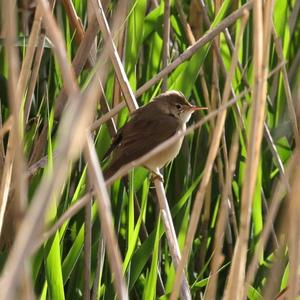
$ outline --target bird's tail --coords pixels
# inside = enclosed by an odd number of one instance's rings
[[[106,181],[114,175],[120,168],[117,164],[113,163],[112,164],[107,167],[109,168],[107,168],[103,171],[103,175],[105,180]]]

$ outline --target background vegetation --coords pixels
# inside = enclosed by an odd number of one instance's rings
[[[0,165],[1,299],[82,299],[158,299],[222,299],[294,299],[299,295],[300,233],[300,173],[299,122],[300,2],[296,0],[235,1],[205,0],[177,1],[141,0],[123,1],[69,0],[6,1],[1,0],[0,84]],[[128,179],[115,180],[107,193],[101,170],[109,161],[102,159],[117,129],[124,124],[138,105],[144,105],[161,92],[170,89],[179,90],[194,103],[209,108],[194,115],[191,123],[197,124],[187,135],[178,158],[164,169],[164,183],[151,179],[146,169],[139,167],[129,172]],[[120,172],[124,175],[130,170],[126,167]]]

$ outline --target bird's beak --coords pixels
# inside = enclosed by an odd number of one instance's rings
[[[203,107],[195,106],[191,105],[191,107],[189,109],[193,111],[202,110],[207,110],[208,108],[207,107]]]

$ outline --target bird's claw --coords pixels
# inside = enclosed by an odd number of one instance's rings
[[[162,174],[158,172],[151,171],[151,176],[153,181],[157,180],[157,179],[163,183],[164,183],[164,179]]]

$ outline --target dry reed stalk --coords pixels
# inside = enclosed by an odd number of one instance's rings
[[[99,284],[101,281],[101,277],[104,264],[105,260],[105,248],[104,241],[102,235],[100,235],[98,247],[97,252],[97,266],[95,275],[94,280],[94,282],[92,294],[92,300],[96,300],[98,299],[97,294],[98,294]]]
[[[10,242],[14,239],[15,233],[19,228],[22,216],[27,206],[27,184],[25,176],[25,165],[23,149],[23,130],[22,107],[22,99],[19,88],[18,90],[19,68],[20,65],[18,52],[15,46],[15,42],[17,38],[16,15],[17,14],[15,1],[6,2],[2,1],[2,19],[5,36],[5,51],[8,67],[8,94],[9,104],[13,120],[13,126],[10,133],[10,148],[7,152],[7,159],[8,163],[6,167],[6,172],[2,184],[4,196],[1,208],[3,214],[1,222],[5,213],[7,214],[6,219],[9,225],[4,235],[9,236]],[[26,290],[31,290],[31,279],[23,266],[17,271],[22,284],[18,286],[21,292],[26,293]],[[13,185],[14,191],[9,195],[10,190]],[[10,196],[10,203],[6,205]]]
[[[28,57],[28,63],[31,67],[31,76],[28,77],[24,86],[24,89],[28,84],[25,102],[24,117],[24,123],[27,124],[29,119],[29,116],[35,88],[39,72],[41,62],[44,51],[46,37],[45,32],[41,33],[41,18],[40,13],[36,11],[34,19],[34,23],[33,26],[36,27],[35,32],[30,34],[30,39],[32,35],[32,40],[36,40],[36,47],[33,64],[30,57]],[[56,0],[50,0],[50,4],[51,10],[53,10]],[[26,59],[29,48],[26,52],[25,60]],[[22,74],[22,69],[21,72]]]
[[[193,45],[196,41],[190,26],[188,22],[186,21],[185,14],[183,10],[182,5],[180,0],[176,0],[175,2],[176,8],[178,12],[180,21],[186,35],[189,45]],[[208,90],[204,74],[203,68],[201,67],[199,74],[200,79],[200,83],[204,100],[205,104],[205,106],[209,108],[208,109],[210,112],[212,110],[210,105],[209,96]]]
[[[26,87],[28,83],[29,77],[30,79],[31,69],[32,63],[38,42],[39,32],[40,34],[41,22],[42,13],[41,10],[39,3],[36,8],[33,24],[30,34],[29,38],[26,52],[25,57],[23,60],[21,68],[17,86],[19,95],[20,95],[22,99],[24,96]]]
[[[24,112],[24,124],[28,124],[31,106],[32,104],[34,92],[40,69],[40,65],[42,60],[42,56],[43,56],[46,37],[45,33],[41,33],[39,38],[38,40],[37,47],[35,53],[34,60],[32,66],[30,80],[28,84],[27,92],[26,96]]]
[[[145,155],[138,160],[131,164],[126,165],[111,178],[109,178],[105,184],[110,185],[114,181],[119,178],[127,174],[131,168],[137,166],[141,165],[152,156],[156,154],[166,148],[176,140],[176,138],[179,138],[192,132],[197,128],[199,128],[216,116],[221,111],[235,104],[237,100],[244,96],[246,94],[250,92],[247,90],[241,95],[229,101],[227,105],[219,107],[216,111],[212,112],[200,121],[187,129],[188,130],[177,137],[172,138]],[[91,198],[95,191],[91,191],[79,199],[71,206],[67,209],[64,213],[50,229],[43,233],[43,235],[37,239],[32,248],[32,252],[34,252],[48,239],[69,219],[75,215],[80,210],[89,202]]]
[[[114,117],[120,110],[126,107],[125,101],[121,101],[117,106],[113,108],[107,113],[98,119],[99,120],[94,121],[90,127],[90,130],[93,131],[95,130],[110,119]],[[43,168],[48,162],[47,156],[44,156],[38,161],[33,164],[29,167],[26,175],[29,176],[33,175],[39,168]],[[250,93],[250,88],[230,100],[229,103],[226,107],[230,106],[234,103],[239,99],[245,96],[245,93]],[[192,125],[184,134],[185,135],[189,134],[194,130],[202,126],[202,122],[195,124],[196,126]],[[219,110],[214,111],[210,114],[203,120],[210,120],[221,110]],[[124,170],[112,178],[114,180],[127,174]],[[171,143],[171,141],[165,144],[161,150],[167,148]],[[133,167],[139,165],[135,163],[130,167],[125,169],[128,170]],[[156,149],[154,153],[159,153]],[[172,139],[173,143],[176,139]],[[109,183],[113,182],[109,179]],[[57,155],[55,151],[54,156]],[[223,106],[221,109],[225,109]]]
[[[84,269],[83,299],[90,300],[91,295],[90,290],[91,271],[92,243],[92,196],[85,206],[84,211],[84,265],[83,269]],[[95,16],[91,2],[89,1],[87,5],[88,24],[92,23],[95,19]],[[95,37],[94,41],[90,50],[90,60],[96,62],[97,42],[97,37]],[[91,190],[92,184],[92,179],[89,174],[88,179],[88,190]],[[83,40],[83,35],[79,41],[79,44]],[[81,24],[80,20],[79,18],[78,23]],[[84,31],[82,28],[83,34],[84,36]],[[75,8],[74,11],[76,13]]]
[[[99,27],[96,18],[94,20],[89,23],[86,31],[77,50],[74,58],[72,62],[72,66],[76,77],[78,76],[89,58],[90,50],[92,46],[96,36],[99,30]],[[66,96],[66,92],[63,88],[59,94],[55,102],[56,103],[55,110],[55,116],[58,118],[61,114],[65,106],[67,95]]]
[[[220,103],[219,77],[220,69],[224,79],[225,78],[226,80],[227,72],[221,53],[219,39],[215,38],[212,43],[213,47],[213,64],[212,68],[213,72],[212,85],[212,107],[216,107],[217,103]],[[222,140],[222,144],[221,148],[223,153],[223,158],[225,170],[225,174],[227,172],[228,166],[227,144],[226,141],[225,132],[223,132]],[[234,111],[238,119],[237,126],[240,126],[242,134],[245,138],[245,128],[244,121],[242,117],[238,103],[234,107]],[[199,4],[202,10],[202,13],[205,25],[210,28],[211,24],[209,17],[208,9],[203,0],[199,0]],[[221,150],[217,161],[218,172],[220,179],[221,185],[223,186],[222,180],[221,176],[223,172],[221,166]],[[234,98],[235,95],[234,88],[231,85],[231,93]],[[226,27],[223,32],[226,38],[226,34],[229,30]],[[236,65],[241,69],[239,60]],[[216,10],[218,5],[221,3],[216,2]],[[232,44],[232,54],[234,51],[234,47]],[[246,87],[250,87],[247,84]],[[232,211],[232,215],[234,214]],[[236,221],[233,222],[236,223]]]
[[[269,146],[277,166],[278,167],[283,181],[286,182],[284,175],[285,174],[284,167],[273,140],[266,122],[264,122],[264,136]],[[213,43],[214,48],[217,55],[218,60],[220,64],[221,70],[225,78],[227,73],[221,54],[219,47],[217,47],[216,43]],[[247,144],[246,132],[244,122],[237,103],[235,110],[239,120],[242,132],[242,136]],[[234,51],[234,47],[228,28],[226,28],[223,33],[224,33],[226,41],[232,53]],[[204,14],[204,19],[207,26],[211,26],[209,19],[207,9],[203,1],[199,1],[200,5],[203,10]],[[246,87],[249,87],[249,84],[244,72],[242,66],[238,61],[238,67],[242,75],[242,80]],[[284,61],[278,64],[273,71],[268,74],[269,79],[277,69],[281,69],[284,65]],[[287,98],[289,103],[292,103],[289,99],[289,85],[286,89]],[[273,237],[276,239],[274,230],[272,230]],[[265,198],[263,198],[264,204],[267,208]],[[232,91],[233,97],[235,93],[232,87]],[[291,108],[290,110],[292,115],[293,111]],[[223,143],[222,146],[226,145],[226,143]],[[277,48],[277,53],[279,50]]]
[[[71,162],[78,157],[80,150],[84,146],[86,133],[92,118],[93,112],[99,93],[99,88],[97,81],[93,81],[92,88],[89,89],[86,96],[88,100],[82,101],[72,70],[66,59],[66,53],[63,40],[61,34],[56,25],[46,1],[40,0],[41,5],[43,12],[43,21],[47,31],[55,46],[54,48],[60,64],[66,90],[70,95],[70,104],[65,112],[58,131],[57,150],[59,154],[53,164],[53,172],[43,178],[34,196],[30,206],[25,216],[4,268],[1,280],[1,296],[6,299],[17,283],[19,279],[19,271],[26,261],[31,251],[31,241],[43,224],[43,217],[50,200],[54,198],[59,199],[58,195],[68,175],[68,167]],[[107,55],[107,49],[106,47],[100,59]],[[106,72],[103,67],[102,72]],[[72,134],[76,131],[76,135]]]
[[[109,55],[113,65],[126,102],[128,107],[131,112],[137,109],[138,105],[136,101],[135,97],[130,87],[130,85],[124,69],[116,48],[114,43],[112,37],[101,3],[101,2],[94,0],[92,2],[95,13],[97,19],[102,33],[105,41],[108,45],[109,49]]]
[[[71,27],[74,32],[74,36],[75,40],[78,45],[80,44],[84,36],[84,31],[83,26],[80,19],[77,15],[76,11],[73,4],[71,0],[63,0],[61,1],[63,5],[69,20],[70,24]]]
[[[126,285],[123,278],[122,267],[122,261],[116,235],[114,230],[112,212],[111,212],[109,199],[102,173],[99,167],[100,166],[90,134],[87,134],[87,146],[84,152],[84,156],[88,164],[89,179],[93,183],[93,187],[97,196],[101,226],[103,234],[106,244],[109,261],[114,274],[114,283],[117,295],[121,299],[128,299],[128,293]],[[100,29],[104,35],[106,46],[109,54],[114,45],[106,19],[100,2],[96,3],[93,1],[91,5],[95,8],[95,15],[100,25]],[[96,74],[94,81],[100,88],[101,95],[103,94],[102,83],[102,78]],[[125,16],[125,11],[123,11],[121,16],[119,15],[118,23],[120,24]],[[89,278],[86,278],[86,294],[89,294]],[[98,5],[96,10],[94,5]],[[85,277],[90,277],[88,273]],[[122,67],[119,66],[122,73]],[[99,22],[100,19],[103,22]]]
[[[119,31],[116,38],[115,36],[117,47],[118,54],[123,62],[124,59],[126,54],[125,52],[126,48],[125,46],[126,46],[127,22],[126,24],[119,29],[118,28]],[[122,97],[121,88],[119,84],[117,79],[116,78],[114,82],[113,101],[113,107],[114,107],[120,104],[122,100],[121,101]],[[128,7],[126,7],[126,11],[128,11]]]
[[[157,179],[153,181],[155,185],[157,198],[159,202],[160,211],[162,218],[170,252],[175,269],[176,270],[179,264],[181,257],[181,255],[177,238],[170,211],[163,184],[160,180]],[[186,274],[182,274],[181,281],[182,279],[182,287],[180,291],[182,299],[191,299],[191,296],[187,279],[185,275]],[[158,168],[156,171],[159,172]]]
[[[100,222],[106,245],[108,249],[107,253],[111,266],[112,270],[114,270],[114,282],[116,289],[117,294],[119,299],[128,299],[128,293],[127,288],[123,279],[122,266],[122,261],[117,239],[114,229],[114,224],[111,211],[110,201],[103,176],[100,167],[96,151],[90,134],[86,136],[87,142],[86,148],[84,150],[84,155],[88,165],[88,170],[91,181],[95,190],[96,195],[96,199],[99,209],[98,208]]]
[[[157,80],[153,83],[150,83],[152,79],[135,92],[135,96],[138,97],[145,91],[164,76],[169,73],[181,63],[190,58],[199,48],[207,43],[228,26],[236,21],[242,14],[243,9],[252,9],[252,0],[243,6],[238,10],[229,16],[214,29],[210,31],[204,36],[198,40],[196,44],[190,47],[183,53],[173,62],[166,68],[156,75]],[[94,23],[91,27],[91,32],[90,34],[88,29],[80,46],[77,52],[73,61],[73,66],[77,75],[85,63],[87,58],[86,53],[88,53],[87,49],[90,49],[94,36],[92,32],[96,29]],[[62,105],[65,95],[63,89],[55,102],[59,104],[58,105],[56,111],[61,112],[64,105]],[[47,160],[46,158],[42,158],[41,160],[34,165],[30,167],[29,175],[30,174],[34,173],[37,168],[44,165]],[[121,101],[120,108],[125,107],[125,103]],[[208,99],[206,104],[209,106]],[[87,41],[84,41],[86,37]],[[99,125],[95,125],[94,128]],[[207,88],[203,90],[207,90]]]
[[[94,21],[95,17],[95,15],[92,4],[90,1],[87,4],[87,10],[88,24]],[[90,56],[93,61],[96,61],[97,55],[97,40],[98,40],[97,36],[96,36],[93,43],[91,48],[90,51]],[[105,11],[105,7],[108,5],[103,5]]]
[[[91,267],[91,258],[92,236],[92,222],[91,218],[92,208],[92,196],[85,206],[84,211],[84,265],[83,269],[84,269],[83,273],[84,273],[83,295],[83,299],[85,300],[89,300],[90,298],[90,289]],[[92,180],[89,176],[89,185],[91,185]]]
[[[61,68],[62,76],[64,80],[64,88],[66,91],[68,96],[73,95],[78,96],[80,91],[76,82],[76,79],[74,71],[70,63],[65,50],[65,44],[63,36],[61,32],[56,24],[55,20],[51,12],[51,7],[50,9],[49,3],[44,0],[39,0],[38,3],[42,8],[42,12],[43,22],[46,30],[54,46],[53,50],[57,57],[59,64]]]
[[[266,88],[267,79],[269,47],[271,30],[272,1],[265,1],[265,16],[263,24],[263,17],[262,2],[259,0],[255,0],[253,10],[253,20],[254,34],[253,38],[254,50],[254,68],[253,109],[250,133],[250,137],[248,141],[245,177],[242,192],[240,224],[240,230],[238,239],[236,244],[228,281],[225,293],[225,299],[240,299],[244,297],[245,293],[245,276],[247,253],[248,240],[252,202],[257,174],[258,164],[263,133],[263,129],[265,114]]]
[[[111,212],[106,203],[109,203],[108,196],[105,186],[104,181],[102,176],[102,182],[99,178],[99,175],[101,179],[102,174],[99,168],[99,162],[97,158],[95,149],[93,148],[90,135],[88,138],[88,146],[85,150],[84,155],[88,163],[88,169],[90,181],[93,182],[94,188],[99,200],[98,205],[100,207],[101,223],[104,237],[107,243],[108,251],[107,251],[110,263],[115,276],[114,284],[115,286],[116,292],[120,299],[128,299],[128,293],[127,288],[123,280],[121,255],[118,246],[117,239],[114,232],[113,220]],[[98,3],[100,10],[103,14],[101,17],[103,22],[100,26],[101,32],[106,34],[106,41],[107,47],[111,50],[113,42],[108,40],[111,36],[102,8],[101,3]],[[89,299],[89,288],[90,268],[86,268],[85,277],[85,297]],[[98,80],[101,91],[103,93],[101,82],[102,82],[101,77],[96,75],[96,80]],[[90,224],[90,218],[91,202],[87,206],[86,210],[89,210],[88,217]],[[86,240],[90,247],[90,237],[85,237],[85,242]],[[95,16],[99,19],[99,11],[95,10]],[[87,254],[85,260],[89,259],[91,254]],[[94,60],[90,55],[90,60]],[[88,252],[90,252],[90,248],[89,246]],[[95,3],[92,3],[93,7]],[[121,21],[124,18],[120,18]]]
[[[224,236],[226,231],[226,227],[228,218],[228,214],[230,209],[229,196],[231,192],[231,188],[234,172],[236,167],[236,163],[238,155],[239,143],[239,137],[238,130],[235,130],[232,138],[232,142],[229,157],[229,166],[226,173],[226,181],[224,187],[222,191],[221,202],[219,210],[219,215],[216,227],[216,230],[214,238],[214,253],[211,265],[211,272],[209,280],[208,285],[205,292],[205,299],[215,299],[217,290],[218,278],[218,271],[222,264],[224,259],[222,252]]]
[[[218,35],[226,28],[233,24],[236,20],[242,17],[244,10],[252,10],[253,0],[250,0],[230,15],[223,20],[217,27],[211,30],[206,33],[198,40],[193,45],[189,47],[172,62],[164,69],[157,74],[151,79],[138,89],[135,94],[137,98],[138,97],[160,80],[165,76],[171,72],[179,65],[183,62],[187,60],[199,50],[204,45],[212,40]]]
[[[110,50],[110,58],[114,67],[117,77],[127,105],[130,111],[132,112],[138,108],[137,102],[129,84],[129,82],[118,54],[118,53],[111,35],[109,27],[100,2],[96,3],[94,0],[93,5],[99,25],[104,37],[104,39],[109,46]],[[162,214],[162,218],[165,226],[165,230],[167,233],[167,238],[174,265],[176,266],[176,263],[180,254],[178,243],[175,232],[173,223],[167,202],[165,195],[164,189],[162,183],[156,179],[155,184],[159,201],[161,205],[161,210],[167,212]],[[185,283],[183,286],[182,293],[185,299],[190,299],[190,293],[186,278],[184,278]]]
[[[76,40],[79,46],[72,63],[76,77],[79,75],[85,64],[87,64],[90,66],[94,66],[95,64],[95,46],[96,37],[99,30],[98,22],[94,14],[94,13],[90,16],[87,30],[84,33],[81,23],[80,19],[78,18],[74,9],[67,8],[67,12],[69,13],[69,17],[76,28],[80,26],[82,33],[78,35]],[[59,94],[56,100],[55,113],[56,118],[59,118],[63,109],[65,106],[67,96],[65,91],[66,90],[62,89]],[[100,77],[99,80],[99,85],[102,91],[102,97],[100,98],[101,106],[101,112],[106,113],[110,111],[109,106],[105,98]],[[115,135],[116,131],[116,127],[113,120],[109,120],[108,125],[109,130],[111,135]],[[108,1],[104,1],[103,4],[104,10],[106,10],[108,5]],[[117,28],[112,28],[115,33],[119,28],[118,24]],[[122,11],[122,2],[118,12]],[[93,7],[90,1],[89,3],[89,7]],[[65,4],[69,7],[71,4]]]
[[[206,237],[208,236],[207,227],[208,222],[210,213],[210,196],[211,195],[207,194],[205,200],[205,209],[204,218],[202,224],[200,228],[201,235],[205,237],[202,240],[201,247],[198,254],[199,258],[199,262],[197,267],[200,268],[203,266],[206,249]],[[180,1],[177,0],[175,3],[178,11],[180,20],[190,45],[195,44],[195,39],[190,27],[188,23],[186,22],[184,13]],[[211,102],[216,102],[214,101],[209,102],[209,95],[208,90],[205,79],[203,68],[201,67],[199,74],[201,87],[204,98],[205,104],[211,112],[212,108]],[[203,11],[204,15],[204,20],[206,23],[207,27],[211,27],[205,5],[203,1],[199,1],[199,5],[200,5]],[[223,173],[222,169],[221,158],[218,154],[218,161],[217,165],[218,169],[218,173],[220,178],[220,182],[222,181]],[[222,143],[222,148],[224,152],[226,152],[225,136],[223,132]],[[218,54],[217,56],[219,63],[221,60],[221,66],[224,65],[219,51],[215,51],[214,53]],[[218,45],[214,38],[213,42],[214,50],[219,50]],[[210,126],[212,130],[214,127],[214,123],[210,120]],[[225,165],[228,165],[226,153],[224,156],[225,161]],[[212,93],[212,99],[215,95],[219,95],[219,89],[217,93]],[[226,71],[224,66],[225,74],[226,78]],[[214,75],[218,74],[216,71]],[[215,81],[218,82],[218,80]],[[207,189],[210,190],[210,188]]]
[[[220,72],[220,60],[222,64],[223,62],[221,56],[219,52],[220,44],[220,37],[216,36],[212,41],[212,64],[211,85],[211,89],[210,96],[211,94],[210,105],[213,110],[221,103],[220,80],[219,76]],[[198,256],[199,256],[199,269],[203,268],[205,264],[205,259],[207,251],[207,240],[209,235],[208,230],[209,226],[209,222],[211,214],[211,196],[212,178],[210,178],[207,189],[207,192],[204,199],[202,218],[202,222],[198,224],[200,235],[202,236],[201,243]],[[225,135],[225,131],[223,131],[221,141],[221,149],[217,155],[216,161],[216,165],[218,177],[218,182],[221,190],[224,185],[224,170],[228,169],[228,160],[226,140]],[[211,29],[211,26],[207,12],[207,9],[203,1],[198,1],[201,12],[201,18],[207,27]],[[215,0],[215,10],[214,15],[216,16],[220,8],[217,2]],[[213,122],[211,125],[211,131],[215,130],[214,129],[215,125]],[[209,144],[212,142],[209,139]],[[222,157],[222,151],[223,153],[223,160]],[[224,167],[222,166],[224,161]],[[226,78],[226,75],[223,77]]]
[[[264,122],[264,136],[268,144],[277,166],[281,175],[282,180],[286,183],[284,166],[279,155],[268,127],[268,123]],[[281,53],[281,61],[268,75],[268,79],[276,72],[284,67],[285,63],[283,59],[282,51],[280,42],[275,43],[280,45],[276,47],[278,53]],[[224,76],[226,76],[226,71],[224,63],[219,48],[215,46],[215,52],[217,53],[218,61],[220,62],[221,70]],[[226,28],[223,32],[225,36],[227,44],[232,52],[234,51],[234,47],[228,28]],[[238,106],[236,106],[236,111],[240,121],[243,135],[246,143],[247,143],[245,127],[243,119],[241,117]],[[204,19],[208,26],[210,26],[210,23],[207,10],[205,6],[202,0],[199,2],[204,12]],[[246,87],[249,87],[249,84],[244,72],[242,66],[238,61],[238,67],[242,75],[242,80]],[[287,103],[293,103],[290,99],[291,95],[290,96],[290,91],[288,83],[287,83],[285,88],[287,96]],[[294,110],[290,107],[291,114],[293,119],[296,120],[293,116]],[[273,26],[272,32],[274,37],[274,24]],[[272,233],[275,238],[274,229]],[[232,88],[232,93],[234,97],[234,92]],[[263,199],[266,207],[265,199]],[[292,107],[290,104],[287,106]],[[293,128],[296,129],[295,125]],[[295,124],[295,121],[292,122]]]
[[[97,120],[94,121],[90,128],[91,131],[93,131],[99,128],[100,126],[108,121],[122,110],[126,105],[125,101],[122,101],[115,106],[108,112]]]
[[[5,240],[5,237],[3,235],[2,230],[4,222],[5,213],[7,208],[7,204],[10,190],[11,181],[13,165],[14,158],[15,154],[14,152],[12,133],[9,134],[7,149],[5,157],[3,169],[1,172],[0,198],[0,235],[2,240],[1,244],[3,245],[3,240]]]
[[[271,205],[270,206],[268,215],[264,223],[264,227],[257,244],[255,253],[249,265],[247,272],[245,281],[247,286],[251,285],[255,277],[258,267],[257,265],[259,260],[259,256],[262,249],[264,249],[267,243],[270,233],[272,230],[273,224],[278,214],[279,208],[286,193],[290,191],[290,186],[289,182],[291,178],[292,169],[295,164],[294,158],[292,157],[287,166],[286,171],[285,180],[289,183],[285,183],[283,180],[279,180],[275,186],[270,201]]]
[[[288,81],[291,82],[292,82],[295,77],[296,73],[297,73],[300,62],[300,48],[299,48],[295,56],[295,57],[291,63],[291,65],[288,71]]]
[[[77,42],[79,45],[79,47],[72,62],[76,77],[79,75],[85,64],[90,67],[95,65],[96,59],[96,48],[97,34],[99,31],[98,21],[97,20],[93,8],[92,2],[88,2],[88,10],[93,12],[88,14],[89,20],[87,31],[85,33],[80,20],[80,19],[77,15],[75,10],[73,9],[69,12],[69,16],[76,27],[81,27],[82,34],[78,35]],[[65,100],[66,98],[65,91],[62,89],[56,101],[58,104],[56,107],[56,117],[60,116],[61,112],[65,105]],[[106,99],[100,78],[99,79],[99,83],[101,90],[102,95],[100,99],[101,109],[102,113],[106,113],[110,111],[108,103]],[[113,120],[109,120],[108,124],[108,128],[111,135],[114,136],[116,132],[116,127]],[[122,2],[118,7],[118,12],[123,14],[127,11],[124,7],[125,2]],[[114,25],[113,32],[116,32],[120,29],[118,28],[123,26],[123,23],[119,22],[117,26],[117,24]],[[103,1],[102,7],[105,12],[108,6],[108,1]]]
[[[8,68],[8,94],[9,104],[13,121],[13,126],[10,134],[12,135],[11,148],[9,149],[13,154],[13,164],[11,185],[14,189],[13,197],[11,199],[9,217],[14,219],[13,225],[6,234],[11,235],[11,239],[13,239],[14,233],[17,229],[21,220],[21,217],[27,205],[27,184],[25,174],[25,165],[23,149],[22,99],[18,87],[19,69],[19,57],[15,43],[17,37],[16,18],[16,4],[13,0],[6,4],[3,0],[2,5],[3,5],[2,10],[3,14],[2,17],[3,27],[5,34],[5,52],[7,56]]]
[[[131,168],[141,165],[145,161],[149,158],[161,151],[165,149],[176,140],[184,135],[188,135],[196,129],[201,127],[205,122],[209,121],[217,115],[221,111],[226,108],[231,106],[236,103],[239,99],[243,98],[246,94],[250,92],[250,89],[248,89],[243,92],[230,100],[227,105],[221,106],[216,110],[212,112],[205,117],[197,123],[191,126],[184,132],[175,137],[172,137],[161,145],[154,149],[138,160],[132,163],[125,166],[121,169],[111,178],[107,182],[108,186],[117,179],[126,175]],[[95,130],[109,119],[119,112],[122,108],[126,107],[126,104],[123,100],[119,105],[114,108],[109,112],[102,117],[97,120],[90,126],[90,130]],[[30,166],[27,173],[27,177],[33,175],[39,168],[43,168],[48,162],[47,156],[45,156],[38,161]],[[57,152],[54,152],[54,157],[57,157]]]
[[[2,139],[4,135],[10,131],[13,125],[13,117],[11,116],[10,115],[3,125],[1,123],[0,132],[0,139]]]
[[[282,235],[279,240],[277,249],[274,252],[274,261],[266,277],[266,281],[263,288],[262,293],[262,299],[282,300],[286,300],[287,298],[286,296],[287,288],[281,289],[281,281],[285,271],[287,263],[286,250],[287,241],[287,237]]]
[[[291,182],[291,190],[288,195],[289,201],[288,214],[288,218],[286,218],[286,234],[288,238],[288,244],[289,270],[289,276],[287,285],[288,287],[287,295],[287,299],[297,299],[300,293],[299,288],[300,277],[299,273],[300,259],[300,217],[299,219],[300,211],[300,203],[299,199],[300,191],[300,170],[299,166],[300,162],[300,148],[299,143],[294,152],[295,157],[293,174]]]
[[[76,41],[79,46],[77,50],[74,58],[72,64],[76,77],[79,75],[86,63],[89,67],[95,65],[95,42],[99,29],[98,23],[94,13],[89,17],[89,20],[87,30],[84,32],[81,21],[73,7],[73,4],[68,0],[64,0],[64,4],[70,23],[72,23],[76,34],[76,28],[79,28],[80,34],[76,35]],[[59,94],[55,102],[56,102],[55,116],[58,118],[61,114],[66,102],[66,94],[63,88]],[[101,109],[104,113],[108,111],[108,107],[107,102],[104,106],[101,102]],[[107,10],[108,2],[107,0],[101,2],[105,12]],[[91,1],[89,2],[87,7],[92,7]],[[113,130],[115,128],[114,124],[108,124],[113,126]],[[114,33],[117,28],[113,28]],[[111,126],[108,127],[112,130]]]
[[[45,230],[42,234],[33,244],[32,249],[31,248],[32,253],[36,252],[49,238],[59,230],[61,226],[63,226],[65,222],[69,220],[83,208],[87,203],[91,201],[91,198],[95,195],[93,194],[95,193],[90,191],[80,198],[63,213],[51,228]]]
[[[288,78],[287,70],[285,65],[283,65],[281,69],[282,73],[283,79],[284,88],[287,100],[287,103],[288,109],[292,123],[293,134],[295,138],[296,143],[299,143],[299,131],[297,123],[297,119],[291,91],[289,83]],[[280,61],[284,61],[284,56],[281,42],[276,33],[274,24],[272,22],[272,33],[274,41],[276,51]]]
[[[198,223],[203,203],[204,198],[208,183],[210,179],[212,169],[218,150],[220,143],[226,117],[227,110],[223,110],[218,116],[215,125],[215,129],[213,133],[212,141],[210,147],[203,174],[202,180],[199,188],[197,192],[192,211],[189,227],[186,235],[185,244],[183,251],[182,258],[176,272],[175,280],[173,286],[172,294],[170,299],[173,300],[177,299],[179,287],[180,287],[180,277],[187,263],[189,254],[192,244]],[[230,88],[232,80],[236,66],[238,58],[238,52],[240,40],[243,34],[243,31],[247,22],[248,16],[248,11],[244,11],[243,14],[241,29],[237,41],[236,51],[233,54],[230,69],[227,76],[226,80],[223,94],[222,99],[222,105],[228,103],[228,99],[230,94]]]
[[[217,116],[222,112],[228,108],[234,105],[237,101],[245,96],[250,90],[248,89],[243,92],[227,102],[226,104],[222,105],[217,109],[201,119],[200,121],[190,126],[184,131],[180,132],[177,134],[171,137],[140,158],[126,165],[121,168],[111,177],[106,181],[106,184],[109,185],[116,180],[127,174],[129,170],[134,167],[143,165],[143,163],[156,154],[160,152],[168,147],[178,139],[193,132],[195,129],[200,128],[208,121]]]
[[[163,31],[163,50],[162,63],[162,67],[163,69],[167,67],[169,58],[169,54],[170,34],[170,0],[165,0],[164,3],[164,12]],[[164,92],[167,91],[167,85],[168,75],[164,76],[161,89],[163,93]]]

